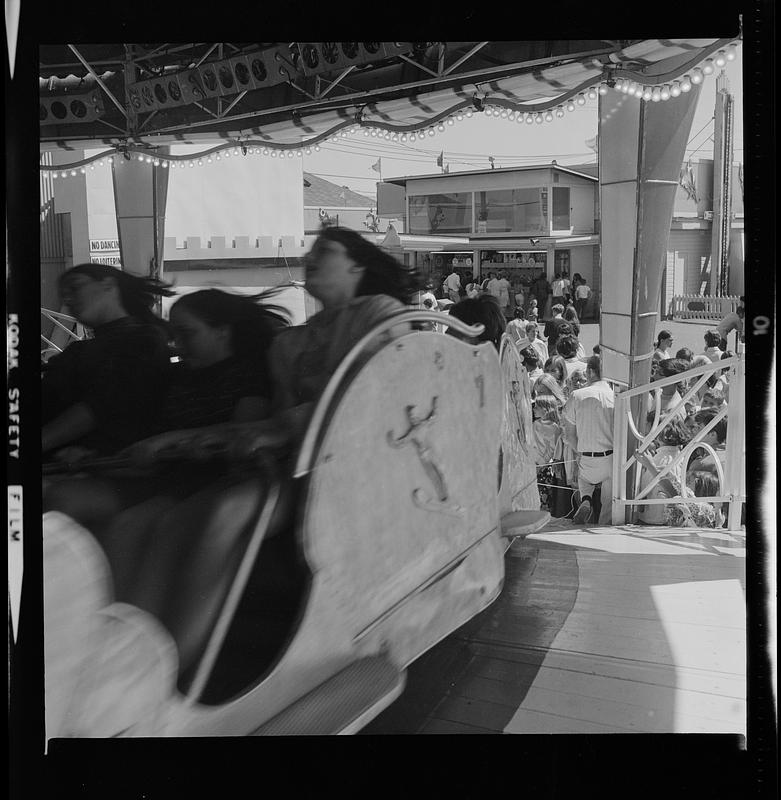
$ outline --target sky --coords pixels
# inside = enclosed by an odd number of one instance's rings
[[[587,100],[586,105],[542,125],[527,125],[479,114],[446,127],[445,131],[420,142],[402,144],[364,136],[360,133],[347,138],[343,142],[322,144],[321,151],[303,157],[303,169],[366,195],[375,196],[379,174],[371,168],[381,157],[382,179],[440,172],[436,162],[440,152],[444,150],[444,163],[450,166],[450,172],[490,168],[488,157],[493,155],[496,168],[548,163],[554,159],[561,165],[596,162],[596,153],[585,143],[597,134],[598,100]],[[687,159],[713,158],[713,123],[717,71],[704,79],[687,147]],[[735,61],[726,63],[725,70],[735,101],[734,156],[736,162],[743,162],[743,124],[741,48]]]

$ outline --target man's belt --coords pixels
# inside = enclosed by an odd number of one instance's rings
[[[582,452],[579,454],[583,456],[594,457],[602,457],[611,455],[614,451],[612,450],[601,452]]]

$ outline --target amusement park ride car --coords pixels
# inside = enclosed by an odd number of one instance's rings
[[[241,516],[217,505],[213,513],[226,521],[217,540],[191,543],[222,568],[219,579],[202,586],[192,581],[176,624],[168,624],[131,604],[116,601],[111,564],[91,533],[60,513],[45,515],[43,542],[47,736],[193,736],[354,732],[363,726],[402,692],[406,666],[492,602],[501,592],[508,541],[545,525],[548,515],[538,510],[528,379],[514,346],[472,345],[440,333],[414,330],[370,353],[365,347],[383,328],[377,328],[350,352],[318,401],[289,480],[276,478],[261,450]],[[603,275],[602,312],[624,320],[601,345],[627,386],[644,383],[639,357],[651,340],[662,261],[660,243],[666,234],[699,82],[721,61],[734,57],[736,30],[726,39],[661,39],[641,41],[403,43],[340,43],[340,54],[326,43],[224,44],[65,45],[41,48],[41,150],[48,151],[104,147],[112,159],[143,162],[153,171],[185,164],[170,146],[204,144],[246,155],[287,155],[357,131],[377,136],[436,135],[435,127],[477,112],[540,125],[599,96],[610,110],[600,124],[602,256],[610,271],[629,263],[632,276]],[[437,322],[466,337],[478,332],[440,313],[404,312],[406,322]],[[152,245],[133,267],[138,272],[161,261]],[[105,153],[67,164],[74,176]],[[132,191],[130,182],[116,181],[115,192]],[[148,219],[158,214],[150,192]],[[177,574],[154,577],[156,581],[178,581]],[[117,216],[119,230],[135,229]],[[150,222],[149,242],[160,233]],[[40,170],[63,169],[49,161]]]
[[[182,736],[352,733],[362,727],[402,693],[407,665],[490,604],[502,590],[505,551],[513,537],[542,528],[550,516],[539,509],[531,434],[529,378],[509,337],[503,338],[500,355],[490,343],[473,345],[441,333],[412,330],[367,356],[367,345],[399,322],[443,322],[439,313],[411,311],[381,323],[351,350],[325,389],[302,441],[291,482],[275,477],[261,455],[250,490],[253,512],[248,518],[222,507],[226,525],[219,542],[193,540],[191,547],[207,549],[223,566],[219,580],[188,583],[187,615],[169,627],[139,607],[113,600],[112,566],[91,533],[58,511],[44,516],[44,595],[47,737]],[[448,326],[463,336],[481,331],[446,316]],[[290,514],[273,513],[285,494],[292,499]],[[177,574],[154,576],[157,581],[176,582]]]

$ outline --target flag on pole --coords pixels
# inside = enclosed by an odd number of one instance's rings
[[[376,172],[381,173],[381,158],[378,158],[377,162],[376,163],[372,165],[372,169]]]
[[[442,150],[437,159],[437,166],[442,167],[443,165],[443,158],[444,154]]]
[[[445,166],[443,170],[444,173],[449,173],[449,164]]]

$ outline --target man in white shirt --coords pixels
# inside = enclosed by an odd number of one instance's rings
[[[445,280],[445,286],[447,290],[449,299],[456,304],[460,299],[461,279],[454,267],[451,272]]]
[[[486,287],[486,291],[490,294],[499,299],[500,296],[501,286],[499,279],[493,273],[489,273],[489,280]]]
[[[597,486],[601,486],[601,511],[599,519],[599,525],[610,525],[612,517],[613,422],[615,401],[613,389],[601,377],[601,363],[598,356],[591,356],[586,365],[587,386],[573,391],[563,410],[562,424],[566,440],[578,453],[578,486],[581,497],[581,502],[573,518],[574,524],[586,524],[592,516],[592,496]]]
[[[583,321],[583,318],[587,302],[591,294],[591,290],[585,281],[583,281],[577,285],[574,291],[575,301],[575,307],[579,320]]]
[[[552,304],[558,304],[565,305],[565,286],[560,273],[556,273],[553,281],[551,285],[552,295]]]

